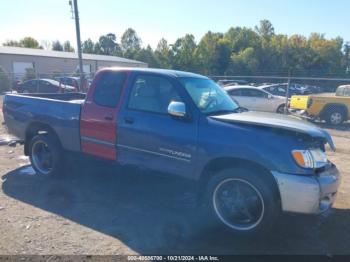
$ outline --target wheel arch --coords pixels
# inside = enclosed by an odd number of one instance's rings
[[[279,108],[281,107],[285,108],[286,103],[284,102],[280,104],[276,107],[276,112],[278,113]]]
[[[334,103],[329,103],[324,106],[319,115],[320,115],[320,118],[324,119],[327,115],[328,111],[329,113],[331,109],[332,111],[332,108],[340,108],[344,111],[345,115],[346,120],[347,119],[349,114],[348,109],[344,104]]]
[[[24,153],[27,157],[29,154],[29,147],[31,139],[36,135],[41,134],[45,134],[43,133],[49,134],[56,138],[60,145],[61,145],[61,143],[57,134],[53,128],[49,125],[45,123],[37,121],[33,122],[31,122],[27,127],[25,132],[25,136]]]
[[[281,198],[277,182],[276,180],[268,168],[256,162],[250,160],[238,158],[230,157],[221,157],[212,160],[208,163],[204,167],[199,180],[200,186],[200,195],[204,197],[207,186],[210,179],[211,178],[220,171],[227,169],[234,168],[243,168],[247,169],[251,171],[258,171],[265,177],[267,182],[271,187],[274,191],[279,202],[281,201]]]

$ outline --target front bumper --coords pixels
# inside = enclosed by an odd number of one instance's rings
[[[324,212],[330,208],[334,202],[341,179],[340,174],[336,167],[332,166],[320,174],[313,176],[305,176],[285,174],[279,172],[271,171],[277,182],[281,199],[282,210],[286,212],[302,213],[307,214],[318,214]]]

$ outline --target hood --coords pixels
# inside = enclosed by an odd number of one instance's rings
[[[332,150],[335,151],[335,146],[331,137],[329,133],[313,124],[292,116],[286,116],[278,114],[248,111],[249,112],[235,113],[225,115],[215,116],[211,116],[210,118],[225,122],[232,123],[240,123],[250,125],[270,127],[292,131],[305,134],[310,136],[314,138],[320,138],[327,142]]]

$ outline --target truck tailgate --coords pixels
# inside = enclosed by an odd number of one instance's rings
[[[290,107],[291,109],[306,110],[308,107],[309,96],[292,96],[290,102]]]

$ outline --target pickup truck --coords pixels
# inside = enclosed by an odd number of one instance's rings
[[[302,116],[311,120],[317,120],[315,119],[325,120],[327,124],[334,125],[340,125],[345,121],[350,120],[350,85],[338,86],[335,94],[333,93],[316,94],[305,96],[292,96],[290,103],[290,108],[292,112],[295,111]]]
[[[268,231],[282,212],[318,214],[328,210],[334,202],[340,181],[340,175],[335,165],[328,161],[325,152],[326,143],[335,150],[331,136],[325,131],[306,121],[271,113],[250,112],[241,108],[213,81],[201,75],[178,71],[157,69],[107,68],[97,73],[87,94],[72,93],[64,94],[9,94],[4,97],[3,112],[7,129],[24,143],[24,151],[38,175],[47,176],[62,175],[66,152],[73,152],[98,158],[122,165],[144,168],[170,175],[181,176],[197,182],[201,206],[206,208],[208,217],[213,223],[221,225],[239,234],[254,234]]]

